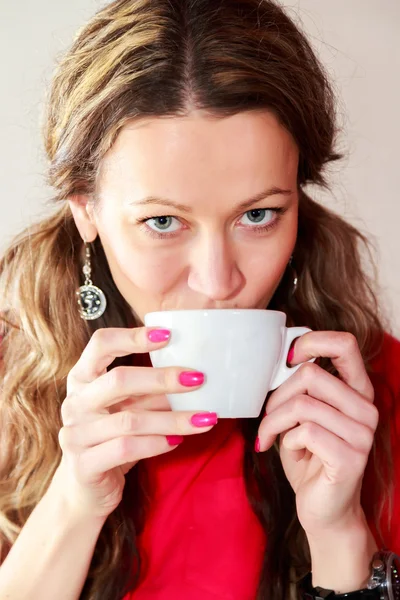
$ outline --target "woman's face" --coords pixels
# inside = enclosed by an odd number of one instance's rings
[[[188,117],[152,118],[128,123],[122,130],[115,143],[103,159],[98,180],[98,205],[94,210],[87,196],[71,198],[70,205],[81,236],[91,242],[99,235],[116,285],[138,319],[142,323],[146,312],[159,310],[225,308],[266,308],[284,273],[296,242],[298,219],[298,200],[297,177],[299,152],[293,139],[270,112],[244,112],[228,118],[213,119],[197,112]],[[279,194],[277,188],[288,192]]]

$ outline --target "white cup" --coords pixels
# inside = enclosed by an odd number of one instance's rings
[[[215,411],[220,418],[241,418],[258,417],[268,392],[277,388],[299,369],[301,364],[290,368],[286,366],[288,352],[292,341],[311,330],[305,327],[286,327],[286,313],[278,311],[257,309],[214,309],[210,310],[180,310],[153,312],[145,315],[145,326],[171,329],[171,336],[168,346],[149,353],[153,367],[164,367],[177,366],[196,370],[205,374],[205,382],[198,390],[166,395],[173,411]]]

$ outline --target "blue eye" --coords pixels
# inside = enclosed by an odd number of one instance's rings
[[[262,209],[255,209],[248,211],[243,215],[242,219],[246,218],[248,219],[247,223],[241,220],[241,223],[245,225],[249,224],[259,225],[263,225],[268,223],[268,221],[265,222],[264,220],[266,217],[267,212],[273,212],[272,210]]]
[[[266,209],[253,209],[243,214],[237,222],[245,229],[255,234],[262,234],[276,226],[279,222],[281,217],[288,209],[280,206]],[[183,232],[190,229],[176,217],[165,215],[161,216],[153,217],[149,216],[138,220],[137,222],[146,234],[159,239],[165,239],[177,237],[178,232]],[[276,218],[271,218],[273,214]]]
[[[179,230],[179,222],[174,217],[170,216],[163,216],[151,218],[145,221],[148,227],[154,231],[161,232],[166,232],[170,233]],[[174,223],[175,220],[177,226],[174,228],[170,228]]]

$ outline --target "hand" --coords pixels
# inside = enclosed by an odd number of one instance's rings
[[[343,530],[363,521],[360,497],[362,480],[378,423],[379,413],[374,404],[374,389],[365,369],[356,338],[348,333],[326,331],[306,333],[295,342],[292,364],[297,364],[308,360],[313,357],[329,357],[339,373],[339,378],[333,376],[314,363],[306,363],[271,395],[266,405],[266,416],[260,424],[258,445],[261,452],[267,450],[279,436],[280,455],[284,471],[295,493],[298,518],[307,535],[319,537],[327,532]]]
[[[164,346],[169,342],[153,343],[148,339],[148,333],[156,328],[142,328],[135,329],[109,328],[96,331],[67,378],[67,396],[61,408],[63,426],[59,434],[59,442],[63,452],[62,460],[56,474],[57,485],[67,499],[80,513],[105,518],[114,510],[121,500],[125,481],[125,475],[139,460],[172,451],[184,439],[180,436],[209,431],[216,422],[216,415],[208,413],[205,424],[201,418],[191,422],[194,412],[171,412],[165,393],[178,393],[198,389],[202,379],[196,376],[191,383],[186,376],[180,384],[181,372],[196,374],[189,369],[175,368],[117,367],[108,372],[106,368],[115,358],[135,353],[145,353]]]

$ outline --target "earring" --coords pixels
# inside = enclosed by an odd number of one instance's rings
[[[292,255],[289,262],[289,266],[290,266],[293,272],[293,287],[290,296],[293,296],[297,288],[298,280],[298,278],[297,273],[295,269],[292,265],[293,259],[293,255]]]
[[[83,273],[85,277],[85,282],[76,292],[81,318],[87,320],[94,320],[102,316],[106,309],[107,305],[106,297],[101,289],[93,285],[91,278],[91,270],[90,247],[84,239],[85,245],[86,259],[83,268]]]

